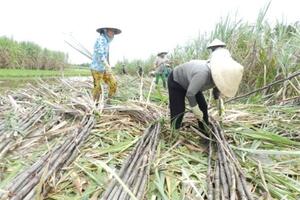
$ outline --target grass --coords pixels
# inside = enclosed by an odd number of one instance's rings
[[[63,71],[51,70],[38,70],[18,69],[0,69],[0,79],[20,78],[27,78],[44,77],[48,77],[67,76],[88,76],[90,75],[90,71],[87,69],[68,68]]]

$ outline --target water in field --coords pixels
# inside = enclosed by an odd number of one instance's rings
[[[0,94],[4,94],[6,92],[10,91],[15,90],[26,87],[27,84],[31,84],[33,85],[37,84],[37,80],[39,79],[33,78],[13,78],[11,79],[0,79]],[[55,84],[57,82],[57,78],[43,78],[39,80],[47,81],[46,82],[51,84],[51,83]],[[80,81],[89,79],[91,77],[66,77],[66,79],[78,80]]]

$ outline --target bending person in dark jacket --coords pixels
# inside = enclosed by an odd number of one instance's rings
[[[202,92],[208,89],[214,88],[214,98],[218,100],[219,92],[214,83],[209,66],[206,60],[193,60],[183,64],[176,67],[170,74],[168,78],[169,102],[171,118],[171,123],[175,129],[179,129],[184,115],[185,109],[185,98],[186,96],[193,112],[197,118],[199,124],[199,128],[203,129],[204,127],[200,120],[203,118],[204,122],[208,124],[208,112],[207,105],[206,101]]]
[[[169,102],[171,117],[171,122],[175,129],[179,129],[185,112],[185,97],[187,97],[192,110],[198,120],[199,126],[200,129],[204,130],[204,126],[201,121],[202,120],[209,125],[207,104],[202,92],[213,87],[213,95],[215,99],[219,99],[220,93],[224,96],[229,97],[233,97],[237,91],[243,75],[243,66],[241,65],[232,58],[230,52],[224,47],[226,47],[225,43],[215,38],[206,48],[213,50],[209,60],[193,60],[178,66],[172,71],[168,79],[169,98]],[[223,103],[220,100],[221,108]]]

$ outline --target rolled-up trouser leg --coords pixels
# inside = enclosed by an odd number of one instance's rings
[[[91,70],[92,75],[93,79],[94,87],[92,90],[93,100],[97,102],[98,100],[99,102],[100,95],[102,92],[101,87],[101,83],[103,78],[103,74],[104,73],[93,70]]]
[[[108,96],[110,98],[116,93],[117,89],[117,82],[114,76],[112,75],[114,74],[108,73],[104,73],[104,77],[103,78],[104,82],[108,85],[109,89]]]

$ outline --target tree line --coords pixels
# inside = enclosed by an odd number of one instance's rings
[[[4,36],[0,37],[0,68],[19,69],[29,69],[52,70],[61,70],[68,65],[68,55],[62,52],[57,51],[53,51],[46,48],[42,48],[38,45],[32,42],[19,42]]]

